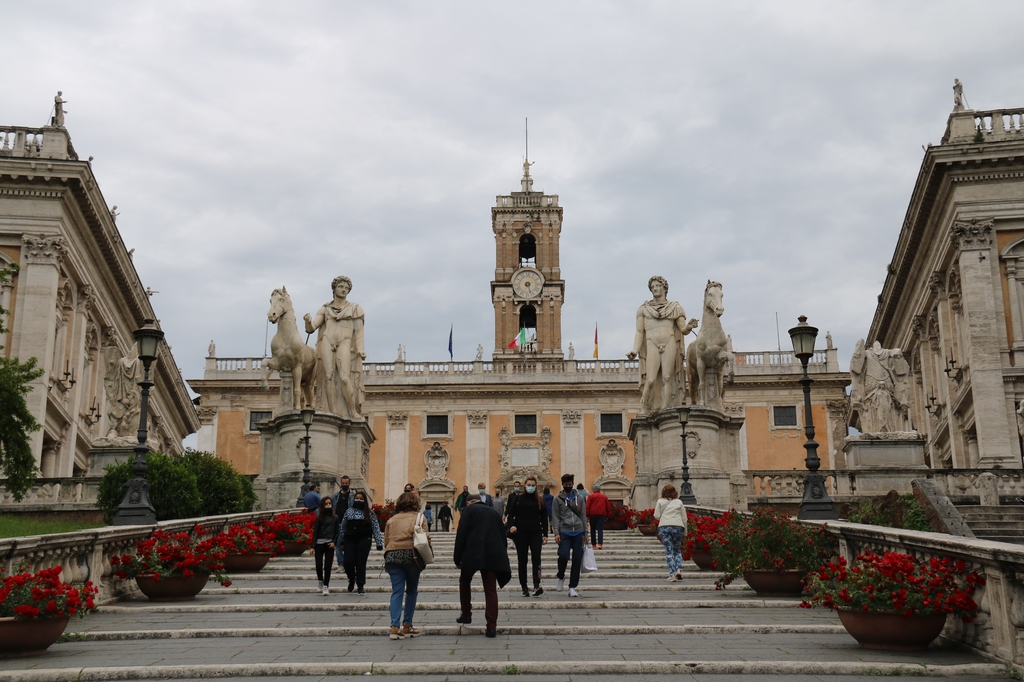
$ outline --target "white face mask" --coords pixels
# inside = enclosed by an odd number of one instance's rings
[[[478,489],[478,494],[482,496],[486,494],[486,490],[484,489]]]
[[[536,486],[532,486],[528,485],[526,487],[526,492],[530,494],[534,494],[536,490]]]

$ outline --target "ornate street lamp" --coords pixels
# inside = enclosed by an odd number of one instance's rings
[[[821,520],[837,520],[838,516],[834,503],[827,493],[824,476],[819,473],[820,461],[817,452],[818,443],[814,440],[815,430],[813,425],[810,392],[810,387],[813,382],[808,375],[808,361],[813,356],[815,340],[819,329],[807,324],[806,316],[798,316],[799,324],[789,330],[795,354],[802,364],[803,376],[799,383],[803,385],[806,441],[804,445],[806,452],[805,464],[808,471],[804,478],[803,493],[798,519]]]
[[[682,481],[679,498],[684,505],[696,505],[697,501],[693,493],[692,487],[689,481],[690,476],[689,473],[688,461],[686,429],[689,413],[689,407],[685,406],[677,407],[677,411],[682,428]]]
[[[301,410],[302,422],[305,428],[304,445],[304,458],[303,483],[297,503],[297,506],[304,507],[305,503],[304,499],[310,488],[309,451],[310,436],[309,431],[313,421],[315,410],[310,408]]]
[[[154,319],[146,319],[143,327],[133,332],[138,346],[138,355],[143,364],[145,378],[137,384],[141,387],[141,400],[138,435],[138,443],[134,449],[135,457],[132,470],[135,477],[128,482],[124,498],[114,515],[112,525],[148,525],[157,523],[155,511],[149,497],[148,483],[145,478],[148,467],[147,460],[149,452],[147,441],[148,406],[150,389],[154,384],[149,378],[151,365],[156,359],[160,343],[164,337],[164,332],[156,327]]]

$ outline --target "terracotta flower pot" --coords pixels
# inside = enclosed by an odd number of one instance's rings
[[[692,552],[690,559],[703,571],[710,570],[713,559],[711,553],[703,550],[698,552]]]
[[[264,553],[236,554],[229,554],[224,558],[225,570],[229,573],[258,573],[262,568],[266,566],[271,557],[271,552]]]
[[[162,577],[158,582],[152,576],[136,576],[136,581],[140,589],[151,601],[175,601],[192,599],[206,586],[210,575],[197,573],[189,577],[178,576]]]
[[[651,523],[653,524],[639,525],[637,526],[643,536],[657,536],[659,525]]]
[[[627,530],[627,525],[626,521],[622,520],[607,520],[605,528],[607,530]]]
[[[58,618],[34,618],[26,620],[20,620],[14,617],[0,618],[0,654],[4,657],[34,655],[41,654],[58,639],[65,630],[70,620],[70,615]]]
[[[301,556],[305,551],[309,549],[309,544],[290,541],[285,541],[282,543],[284,546],[283,556]]]
[[[778,572],[766,570],[756,570],[743,573],[743,577],[746,582],[760,597],[800,597],[803,592],[802,580],[805,574],[801,571],[793,570]]]
[[[938,637],[945,625],[947,614],[921,615],[904,616],[895,612],[873,613],[850,610],[838,610],[839,619],[849,633],[863,648],[902,651],[913,651],[926,650],[929,644]]]

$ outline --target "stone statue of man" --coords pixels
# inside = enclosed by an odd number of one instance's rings
[[[963,87],[958,78],[955,78],[953,87],[954,97],[954,112],[964,111],[963,94]]]
[[[478,344],[475,359],[477,361],[482,361],[483,357],[484,349],[482,344]]]
[[[62,91],[58,91],[54,99],[54,107],[55,113],[53,119],[54,126],[59,127],[64,127],[65,119],[65,112],[64,105],[67,101],[62,99]]]
[[[353,285],[349,277],[339,276],[332,281],[333,300],[323,305],[314,316],[304,315],[306,333],[318,332],[316,346],[318,360],[317,375],[316,401],[319,408],[345,418],[360,419],[363,398],[362,363],[366,356],[364,348],[364,310],[357,304],[346,299]]]
[[[636,315],[636,332],[633,350],[626,355],[630,359],[640,358],[641,413],[652,414],[665,409],[682,404],[684,396],[683,352],[685,335],[698,326],[696,318],[687,321],[685,311],[679,303],[667,300],[668,284],[664,277],[656,275],[650,278],[648,286],[654,298],[640,305]]]
[[[877,339],[870,348],[865,348],[864,340],[859,340],[850,363],[851,379],[851,411],[857,413],[859,428],[864,433],[887,433],[909,431],[910,373],[909,365],[903,357],[901,349],[883,349]]]

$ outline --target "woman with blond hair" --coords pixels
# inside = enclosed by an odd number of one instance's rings
[[[664,545],[669,574],[668,581],[674,582],[682,578],[682,560],[681,545],[686,533],[686,510],[683,504],[678,498],[677,490],[673,485],[667,484],[663,488],[654,510],[654,518],[659,520],[659,537]]]
[[[422,564],[414,547],[414,532],[418,522],[424,533],[428,530],[425,518],[420,514],[420,498],[415,492],[405,492],[398,499],[395,506],[395,513],[386,523],[384,535],[384,553],[385,569],[391,578],[392,590],[390,605],[390,639],[394,640],[418,636],[421,632],[413,627],[413,616],[415,612],[418,593],[418,583]],[[405,596],[403,619],[403,591]]]

